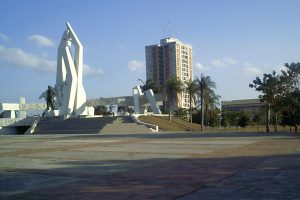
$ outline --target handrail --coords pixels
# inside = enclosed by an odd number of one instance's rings
[[[143,122],[138,119],[138,117],[141,115],[137,114],[133,114],[132,116],[131,114],[131,117],[135,122],[136,123],[140,125],[144,125],[146,126],[155,132],[158,132],[159,131],[159,127],[156,125],[148,123]]]

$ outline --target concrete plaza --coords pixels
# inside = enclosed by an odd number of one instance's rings
[[[300,134],[278,134],[248,133],[185,133],[120,134],[96,134],[34,135],[4,135],[0,136],[0,199],[185,199],[300,199]]]

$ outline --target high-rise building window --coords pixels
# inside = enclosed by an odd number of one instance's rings
[[[158,86],[164,86],[167,80],[175,76],[181,79],[181,81],[186,82],[192,79],[192,47],[181,42],[175,38],[166,38],[160,40],[160,44],[146,46],[146,75],[147,79],[151,79],[157,82]],[[179,100],[178,107],[188,108],[189,97],[184,93],[178,94]]]

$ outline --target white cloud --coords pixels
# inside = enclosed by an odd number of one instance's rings
[[[0,40],[4,41],[5,42],[9,42],[10,40],[10,38],[4,34],[2,33],[0,33]]]
[[[281,73],[281,71],[286,71],[289,69],[287,67],[283,66],[278,66],[276,71],[278,72],[276,73]]]
[[[56,61],[49,60],[43,57],[42,57],[29,53],[26,52],[21,49],[17,48],[7,48],[3,46],[0,46],[0,59],[13,66],[24,68],[28,68],[33,69],[39,71],[49,72],[53,72],[53,74],[56,70]]]
[[[224,62],[228,65],[236,65],[238,63],[237,60],[236,60],[232,58],[224,58]]]
[[[197,69],[202,72],[208,71],[210,68],[209,67],[205,67],[204,65],[200,63],[197,63],[195,64],[196,68]]]
[[[250,76],[261,75],[263,73],[260,69],[256,67],[252,64],[249,62],[245,62],[243,66],[244,66],[244,71],[246,75]]]
[[[225,58],[221,60],[216,59],[211,61],[212,66],[220,68],[226,68],[226,67],[235,65],[239,62],[238,61],[232,58],[228,58],[230,57],[226,58]]]
[[[56,73],[56,60],[50,60],[44,57],[29,53],[24,51],[24,50],[17,48],[7,48],[3,46],[0,45],[0,60],[6,62],[9,66],[22,68],[35,70],[36,71],[50,73]],[[104,72],[100,69],[96,69],[91,67],[88,65],[84,64],[83,67],[83,74],[85,75],[89,75],[98,76],[103,75]]]
[[[83,64],[83,74],[86,75],[96,76],[100,76],[104,74],[103,70],[99,69],[97,69],[93,68],[86,64]]]
[[[30,36],[27,38],[30,42],[31,41],[37,45],[40,46],[45,46],[50,47],[54,46],[54,44],[51,39],[48,38],[44,36],[40,35],[36,35],[38,34]]]
[[[137,71],[141,71],[145,69],[145,63],[140,61],[132,60],[128,63],[128,69],[133,72]]]
[[[216,67],[225,67],[225,63],[224,63],[219,60],[212,60],[211,64]]]

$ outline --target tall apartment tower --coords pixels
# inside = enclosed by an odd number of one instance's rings
[[[147,80],[151,79],[159,85],[164,86],[169,78],[176,77],[183,82],[187,82],[193,79],[192,62],[192,47],[189,45],[183,43],[175,38],[166,38],[160,40],[160,44],[152,45],[145,47],[146,55],[146,78]],[[189,108],[189,94],[185,92],[180,93],[182,94],[178,94],[178,107],[185,108]]]

